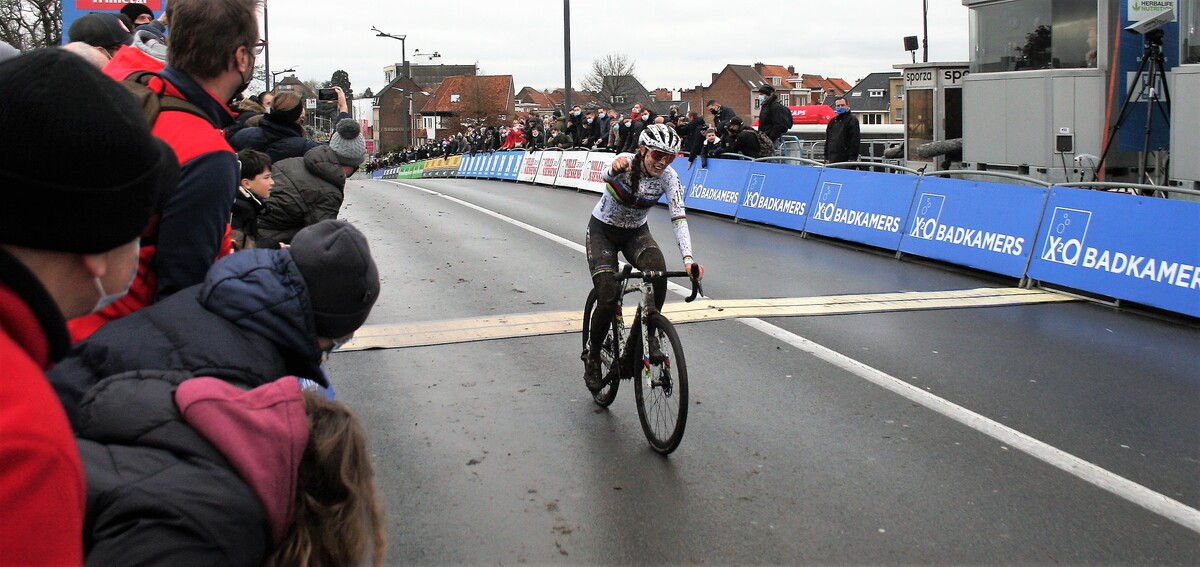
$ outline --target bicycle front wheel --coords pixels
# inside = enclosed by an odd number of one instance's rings
[[[648,360],[643,357],[635,383],[635,394],[638,412],[645,436],[655,451],[666,456],[678,447],[685,429],[688,407],[688,389],[686,365],[681,343],[673,326],[665,316],[656,313],[647,320],[648,331],[657,338],[662,355],[661,360]]]

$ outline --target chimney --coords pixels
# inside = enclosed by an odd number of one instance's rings
[[[793,65],[788,65],[787,69],[789,73],[790,74],[794,76],[796,74],[795,69]]]
[[[712,72],[711,77],[710,85],[714,83],[717,79],[718,75],[718,73],[713,73]]]
[[[764,64],[760,62],[756,62],[753,66],[756,72],[760,73],[761,74]]]

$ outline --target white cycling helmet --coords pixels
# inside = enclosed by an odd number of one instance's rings
[[[640,145],[653,149],[669,153],[673,155],[678,153],[680,146],[680,137],[674,130],[664,124],[651,124],[646,126],[639,138]]]

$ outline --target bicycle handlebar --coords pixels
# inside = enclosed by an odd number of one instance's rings
[[[692,302],[699,295],[703,295],[701,283],[697,278],[699,274],[699,266],[695,264],[691,265],[691,273],[684,271],[656,271],[634,272],[633,266],[627,264],[622,271],[617,277],[617,281],[623,281],[630,278],[639,278],[645,280],[653,280],[665,278],[669,278],[688,277],[692,284],[691,294],[685,300],[685,302]]]

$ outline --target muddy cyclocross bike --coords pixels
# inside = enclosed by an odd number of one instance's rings
[[[652,282],[665,278],[689,277],[692,284],[691,295],[684,301],[691,302],[703,291],[696,277],[698,266],[693,265],[693,273],[665,271],[632,272],[633,267],[628,264],[616,278],[622,287],[613,320],[605,337],[599,346],[603,387],[592,395],[594,402],[602,407],[608,407],[615,399],[621,380],[634,379],[636,405],[643,432],[653,449],[664,456],[678,447],[684,432],[688,409],[688,391],[687,372],[682,345],[673,325],[656,307]],[[593,289],[588,296],[583,314],[583,353],[581,357],[586,362],[589,352],[589,334],[591,318],[597,299]],[[622,311],[624,296],[633,292],[641,292],[642,298],[627,336]],[[649,341],[639,340],[644,336],[652,337]]]

